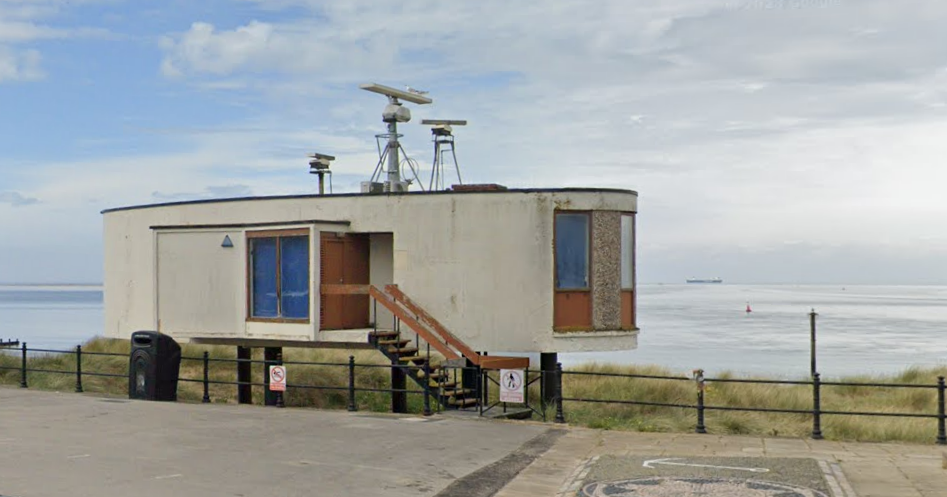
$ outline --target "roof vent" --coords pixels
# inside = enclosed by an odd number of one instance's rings
[[[487,184],[472,184],[452,185],[451,190],[457,192],[474,192],[497,191],[505,191],[509,189],[505,186],[492,183]]]

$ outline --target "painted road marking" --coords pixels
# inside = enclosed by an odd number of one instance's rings
[[[91,457],[91,455],[89,454],[80,454],[82,455],[77,455],[67,456],[67,459],[75,459]]]
[[[712,465],[688,463],[670,462],[668,461],[673,461],[680,460],[680,458],[665,458],[645,461],[644,460],[643,467],[651,469],[657,469],[653,465],[658,464],[678,466],[697,467],[705,468],[722,469],[753,472],[756,473],[766,473],[770,471],[768,468],[756,468],[736,467]]]
[[[165,479],[178,478],[184,476],[181,474],[173,474],[169,475],[159,476],[154,477],[154,479]]]
[[[671,496],[682,497],[747,497],[751,496],[764,497],[828,497],[824,492],[813,489],[778,482],[733,478],[699,477],[649,477],[633,479],[592,483],[582,488],[582,497],[667,497]]]

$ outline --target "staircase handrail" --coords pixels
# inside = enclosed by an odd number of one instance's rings
[[[401,308],[393,296],[380,289],[374,285],[370,285],[368,291],[369,295],[384,306],[409,327],[448,359],[458,359],[462,356],[454,351],[449,343],[440,339],[415,318],[411,316]]]
[[[412,300],[395,284],[390,284],[385,286],[385,291],[394,298],[394,300],[402,305],[413,313],[421,321],[428,326],[441,337],[445,344],[458,350],[461,354],[475,365],[479,365],[482,357],[453,334],[441,323]]]

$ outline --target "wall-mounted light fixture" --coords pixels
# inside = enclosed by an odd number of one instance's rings
[[[234,246],[232,241],[229,235],[225,235],[225,237],[222,242],[221,247],[227,248],[231,248]]]

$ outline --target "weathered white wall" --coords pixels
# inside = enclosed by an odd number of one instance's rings
[[[474,349],[495,352],[545,352],[579,350],[611,350],[634,347],[634,333],[600,336],[594,334],[556,338],[552,331],[553,307],[553,214],[555,209],[637,211],[636,196],[633,192],[572,190],[546,191],[512,191],[497,193],[367,195],[255,199],[171,205],[106,212],[105,217],[105,299],[107,336],[125,336],[137,329],[152,329],[155,325],[155,274],[153,225],[228,224],[324,220],[351,221],[350,232],[393,232],[393,281]],[[318,314],[317,294],[314,290],[313,314]]]
[[[381,287],[385,285],[394,283],[393,233],[372,233],[370,237],[370,280],[371,284]],[[372,306],[371,322],[376,322],[378,327],[384,329],[392,328],[393,318],[392,313],[382,306],[377,306],[378,317],[374,315],[374,306]]]
[[[246,314],[246,248],[243,232],[234,230],[213,230],[209,231],[174,231],[157,233],[157,280],[158,296],[157,303],[158,331],[169,330],[182,338],[198,336],[245,336],[243,318]],[[221,246],[224,236],[230,236],[234,246],[228,249]]]

